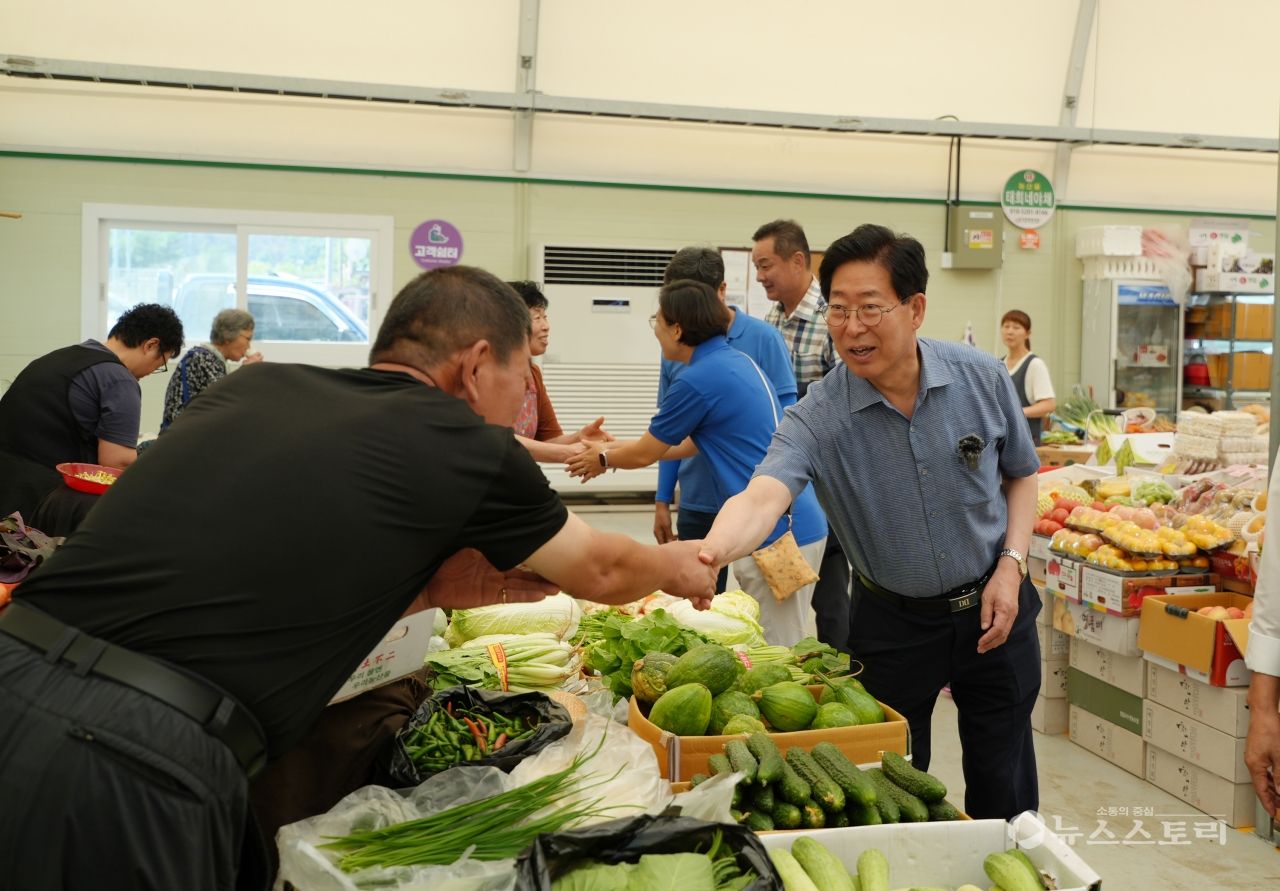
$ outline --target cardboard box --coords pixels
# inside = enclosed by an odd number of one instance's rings
[[[1147,745],[1147,777],[1148,781],[1209,815],[1220,819],[1232,828],[1250,825],[1254,820],[1254,801],[1256,797],[1252,783],[1234,784],[1206,770],[1167,752],[1155,745]],[[1193,825],[1187,825],[1187,835],[1194,838]]]
[[[1041,662],[1041,677],[1040,696],[1052,699],[1062,699],[1066,697],[1068,659],[1064,658],[1055,659]]]
[[[1076,706],[1070,706],[1069,721],[1070,725],[1069,734],[1071,741],[1145,780],[1146,766],[1146,744],[1143,739],[1104,719]]]
[[[1038,624],[1037,629],[1040,639],[1041,661],[1050,661],[1067,656],[1069,652],[1069,638],[1064,634],[1055,630],[1051,624]]]
[[[1068,686],[1067,699],[1069,703],[1107,720],[1130,733],[1141,736],[1143,725],[1143,699],[1083,673],[1076,669],[1068,667]]]
[[[848,727],[769,734],[783,752],[795,745],[809,751],[817,742],[827,741],[833,743],[855,764],[880,761],[880,752],[892,751],[905,756],[910,753],[907,721],[902,715],[882,703],[887,722]],[[648,720],[641,710],[637,698],[633,696],[629,704],[628,727],[652,746],[659,762],[662,777],[675,782],[686,780],[696,773],[709,774],[708,760],[711,755],[723,752],[723,744],[736,737],[722,736],[678,737],[664,731]],[[816,700],[820,696],[821,686],[809,687]]]
[[[1173,575],[1161,573],[1150,576],[1125,578],[1092,566],[1084,565],[1080,573],[1080,601],[1093,606],[1112,615],[1130,617],[1139,615],[1139,609],[1131,605],[1131,597],[1145,588],[1158,588],[1204,586],[1211,587],[1215,590],[1219,587],[1221,579],[1216,574],[1188,575]]]
[[[1038,559],[1042,561],[1047,561],[1050,555],[1048,549],[1050,537],[1037,534],[1033,534],[1030,541],[1028,559]]]
[[[1053,605],[1054,595],[1043,583],[1037,587],[1037,592],[1040,596],[1041,602],[1041,608],[1037,616],[1037,624],[1041,626],[1052,626],[1053,614]]]
[[[1034,556],[1032,556],[1027,559],[1029,578],[1038,587],[1042,587],[1045,583],[1047,561]]]
[[[1194,611],[1207,606],[1233,606],[1242,609],[1251,602],[1251,598],[1233,593],[1164,595],[1147,597],[1143,602],[1138,643],[1140,648],[1162,658],[1204,673],[1213,686],[1228,686],[1230,680],[1244,678],[1247,684],[1247,670],[1244,666],[1244,655],[1247,645],[1249,620],[1244,619],[1215,621]]]
[[[1108,614],[1086,605],[1070,603],[1060,598],[1055,598],[1054,611],[1054,628],[1070,636],[1122,655],[1137,656],[1142,653],[1138,646],[1138,640],[1140,617],[1127,618]]]
[[[1123,690],[1139,698],[1144,698],[1147,690],[1147,677],[1150,664],[1143,657],[1121,655],[1098,646],[1073,638],[1070,643],[1069,656],[1070,666],[1094,678]]]
[[[1068,703],[1066,699],[1050,699],[1040,694],[1034,706],[1031,717],[1032,728],[1038,732],[1051,735],[1058,735],[1068,732]]]
[[[1226,272],[1209,268],[1198,268],[1195,272],[1195,291],[1217,291],[1239,293],[1275,293],[1275,276],[1271,274]]]
[[[422,669],[439,609],[428,609],[400,619],[389,631],[332,698],[330,704],[336,703],[402,679]]]
[[[1247,703],[1248,687],[1216,687],[1199,681],[1163,666],[1145,660],[1148,666],[1145,698],[1235,738],[1242,738],[1247,735],[1250,715]]]
[[[1253,390],[1270,390],[1271,356],[1257,352],[1238,352],[1230,357],[1222,353],[1206,356],[1211,387],[1222,388],[1226,386],[1228,368],[1232,370],[1231,383],[1232,389]]]
[[[1051,555],[1046,567],[1046,586],[1057,596],[1075,603],[1081,603],[1081,576],[1084,565],[1082,561]]]
[[[1143,737],[1147,742],[1236,784],[1250,782],[1250,775],[1244,763],[1245,739],[1232,737],[1150,700],[1144,700]]]
[[[1042,465],[1048,467],[1064,467],[1086,464],[1096,451],[1096,446],[1082,445],[1069,446],[1063,445],[1043,445],[1036,449]]]
[[[1271,340],[1274,315],[1274,306],[1270,304],[1237,301],[1234,338],[1238,340]],[[1204,336],[1208,339],[1231,339],[1231,303],[1221,303],[1209,307],[1206,319]]]
[[[811,830],[804,833],[827,848],[850,872],[856,872],[858,856],[872,847],[886,855],[892,867],[892,887],[977,885],[986,889],[991,883],[982,866],[987,855],[1019,846],[1037,869],[1053,877],[1055,887],[1064,891],[1084,891],[1101,888],[1101,880],[1075,852],[1029,811],[1008,823],[995,819],[924,823],[906,823]],[[767,850],[790,849],[797,836],[793,833],[763,833],[758,838]]]

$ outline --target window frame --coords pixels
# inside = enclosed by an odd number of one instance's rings
[[[248,244],[250,235],[285,235],[309,237],[370,238],[368,343],[261,341],[255,338],[254,349],[262,349],[267,360],[335,367],[361,367],[367,363],[368,353],[392,294],[395,224],[392,216],[264,211],[227,208],[201,208],[84,203],[82,215],[82,272],[81,339],[105,340],[109,267],[109,230],[113,228],[230,232],[236,234],[236,307],[248,309]],[[207,340],[208,332],[186,331],[184,349]]]

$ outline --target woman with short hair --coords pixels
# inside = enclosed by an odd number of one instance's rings
[[[249,312],[239,309],[229,309],[219,312],[212,322],[209,343],[193,347],[180,360],[171,377],[166,391],[161,433],[165,432],[195,396],[210,385],[228,374],[227,362],[242,362],[246,364],[262,361],[261,352],[249,353],[256,322]]]

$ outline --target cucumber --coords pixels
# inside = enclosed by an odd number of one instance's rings
[[[782,756],[776,744],[764,733],[754,733],[747,739],[747,746],[752,755],[757,759],[758,763],[757,781],[762,784],[774,783],[780,780],[783,774],[783,761]]]
[[[1048,889],[1039,871],[1023,851],[1015,848],[1006,851],[1006,854],[1019,861],[1026,869],[1041,889]]]
[[[887,858],[881,851],[871,848],[862,852],[857,861],[857,871],[863,891],[891,891],[889,866]]]
[[[721,773],[729,773],[733,772],[733,768],[727,756],[723,754],[714,754],[709,757],[708,762],[708,768],[712,777]]]
[[[747,747],[745,741],[734,739],[724,745],[725,752],[734,770],[746,774],[745,782],[750,783],[756,780],[758,769],[758,763]]]
[[[730,812],[731,817],[736,823],[741,823],[745,815],[736,809],[731,807]]]
[[[744,788],[742,783],[736,783],[732,794],[731,807],[736,809],[740,809],[746,806],[746,800],[744,792]]]
[[[807,836],[801,836],[792,844],[792,854],[816,886],[824,891],[852,891],[853,883],[848,871],[841,862],[822,844]]]
[[[754,810],[745,814],[742,824],[754,832],[772,831],[775,827],[771,817],[762,811]]]
[[[702,783],[707,781],[710,778],[705,774],[697,773],[690,777],[690,787],[695,788]]]
[[[879,825],[884,822],[878,808],[874,805],[866,805],[852,801],[848,805],[845,812],[851,825],[857,826],[864,825]]]
[[[826,822],[825,812],[814,801],[810,800],[800,806],[801,814],[801,824],[803,828],[810,829],[818,829],[825,828]]]
[[[833,813],[827,815],[827,824],[828,828],[842,828],[851,825],[846,812],[844,810]]]
[[[784,891],[819,891],[818,887],[808,875],[796,859],[789,851],[782,849],[769,850],[769,855],[783,883]]]
[[[814,745],[811,753],[814,760],[845,793],[847,801],[851,803],[856,801],[864,805],[874,805],[877,798],[875,786],[865,774],[832,743],[823,741]]]
[[[777,803],[773,786],[764,786],[756,791],[753,800],[754,809],[768,813],[772,813]]]
[[[810,754],[799,747],[790,747],[786,754],[786,762],[812,787],[812,796],[817,803],[830,813],[842,812],[846,804],[846,800],[844,792],[817,763]]]
[[[801,827],[801,821],[802,817],[800,809],[794,805],[784,802],[777,802],[771,813],[776,829],[797,829]]]
[[[1003,891],[1042,891],[1038,881],[1032,878],[1027,868],[1016,858],[1004,853],[992,853],[985,858],[983,866],[988,877]]]
[[[930,817],[930,821],[953,821],[961,819],[961,813],[950,802],[943,800],[944,801],[929,804],[928,809]]]
[[[873,768],[865,773],[876,783],[878,793],[892,798],[899,810],[899,822],[927,822],[929,818],[927,806],[919,799],[894,784],[878,769]]]
[[[792,767],[784,761],[783,766],[783,775],[780,781],[778,790],[782,799],[798,807],[802,807],[811,800],[812,791],[810,785],[798,775]]]
[[[886,776],[898,786],[926,803],[936,803],[945,799],[947,792],[945,785],[931,775],[914,767],[897,753],[887,751],[882,753],[882,768]]]

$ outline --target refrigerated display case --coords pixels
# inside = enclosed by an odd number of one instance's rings
[[[1173,420],[1181,404],[1183,323],[1182,307],[1175,302],[1168,287],[1157,281],[1094,279],[1084,281],[1081,363],[1081,382],[1092,388],[1094,400],[1104,407],[1115,409],[1146,407]]]

